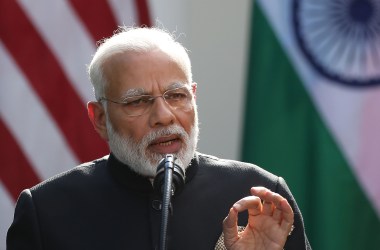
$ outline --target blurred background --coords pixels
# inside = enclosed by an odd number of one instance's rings
[[[200,122],[200,134],[199,151],[219,157],[252,162],[286,179],[303,213],[307,233],[313,249],[377,249],[380,244],[380,185],[377,180],[380,175],[380,47],[380,2],[376,0],[323,1],[301,0],[241,0],[237,1],[219,0],[179,0],[102,0],[96,1],[74,0],[16,0],[0,0],[0,144],[2,163],[0,167],[0,250],[5,249],[6,230],[11,223],[16,199],[22,190],[80,163],[100,157],[108,152],[107,147],[93,130],[86,114],[86,103],[93,99],[91,85],[87,79],[86,68],[96,48],[96,41],[111,35],[118,25],[155,25],[171,31],[188,50],[192,63],[194,81],[198,83],[197,98]]]

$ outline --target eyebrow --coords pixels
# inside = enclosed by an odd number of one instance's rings
[[[122,101],[123,100],[125,100],[127,98],[142,95],[150,95],[142,88],[132,88],[128,90],[121,96]],[[168,85],[165,89],[164,91],[165,91],[182,87],[186,86],[187,84],[183,82],[178,81]]]
[[[187,84],[183,82],[177,81],[179,82],[175,82],[169,85],[166,89],[166,90],[178,88],[186,86]]]
[[[125,99],[130,97],[142,95],[146,94],[145,90],[142,88],[133,88],[128,90],[121,96],[122,101],[123,100],[125,100]]]

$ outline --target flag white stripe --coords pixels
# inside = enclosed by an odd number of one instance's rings
[[[0,41],[0,71],[2,82],[0,85],[0,93],[6,93],[1,96],[0,101],[0,116],[14,137],[20,147],[23,151],[30,163],[35,169],[40,178],[45,179],[74,166],[79,162],[71,151],[59,129],[25,78],[22,73],[14,62],[12,57],[8,54],[3,44]],[[56,159],[59,154],[60,160]],[[50,152],[46,154],[40,152]]]
[[[116,19],[117,23],[120,25],[130,26],[135,25],[135,26],[138,24],[136,12],[137,14],[138,12],[133,0],[126,0],[122,1],[118,0],[108,0],[108,1]]]
[[[6,248],[5,244],[6,240],[6,234],[9,227],[10,226],[13,219],[13,216],[3,216],[6,215],[13,215],[14,208],[14,204],[13,200],[3,185],[1,181],[0,182],[0,209],[1,213],[0,220],[0,249],[5,250]]]
[[[84,104],[93,99],[93,95],[86,71],[86,65],[90,62],[92,54],[95,52],[95,42],[87,31],[83,26],[81,21],[69,4],[65,1],[54,1],[36,0],[32,1],[24,0],[18,0],[24,11],[29,17],[31,21],[45,41],[60,63],[64,72],[73,86],[80,96]]]

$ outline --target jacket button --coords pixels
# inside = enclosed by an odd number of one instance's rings
[[[160,211],[162,207],[162,205],[161,201],[157,200],[153,200],[152,203],[152,208],[158,211]]]

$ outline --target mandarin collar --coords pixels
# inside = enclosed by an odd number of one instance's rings
[[[108,159],[107,163],[107,167],[109,170],[111,175],[117,183],[125,188],[130,189],[136,192],[145,194],[149,194],[154,192],[151,180],[147,177],[141,175],[135,172],[127,165],[121,162],[111,153]],[[185,175],[185,184],[191,181],[195,175],[197,171],[199,163],[198,155],[196,152],[189,166],[186,170]]]

